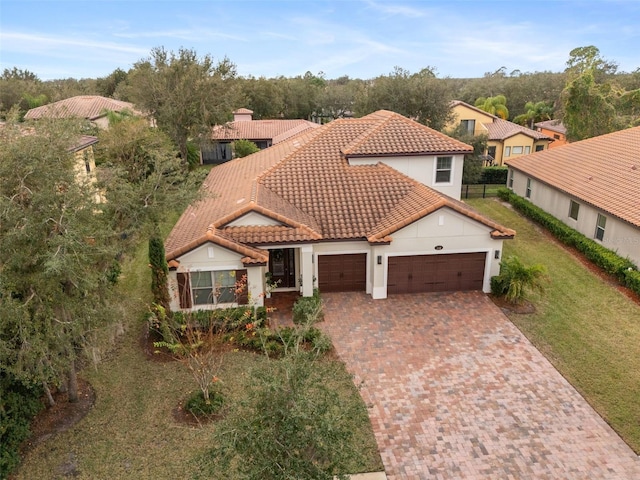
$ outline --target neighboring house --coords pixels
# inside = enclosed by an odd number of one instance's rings
[[[25,114],[25,120],[34,120],[42,118],[83,118],[89,120],[98,127],[104,129],[108,128],[108,121],[107,112],[111,111],[119,113],[126,111],[132,114],[138,115],[142,115],[131,103],[94,95],[84,95],[73,97],[56,102],[31,109]]]
[[[97,181],[96,172],[96,168],[93,147],[98,141],[98,137],[87,135],[81,135],[73,145],[68,149],[69,153],[74,155],[75,163],[74,168],[78,182],[87,183],[90,185],[95,185]],[[23,125],[16,126],[18,135],[33,135],[34,129]],[[104,201],[102,194],[97,189],[94,198],[97,204]],[[6,123],[0,121],[0,128],[8,128]]]
[[[212,143],[209,147],[202,147],[202,164],[216,164],[223,163],[231,159],[233,154],[231,145],[234,140],[248,140],[255,143],[261,150],[284,141],[304,131],[320,127],[320,125],[306,120],[286,120],[282,119],[264,120],[253,120],[253,112],[245,107],[233,112],[234,120],[225,125],[220,125],[213,128],[211,137]]]
[[[535,123],[536,130],[540,132],[553,138],[555,140],[549,145],[549,149],[558,147],[567,144],[566,133],[566,128],[560,120],[548,120],[541,122]]]
[[[253,303],[261,305],[267,271],[281,291],[298,291],[309,297],[316,286],[322,291],[364,291],[379,300],[393,294],[430,291],[475,290],[490,291],[490,277],[498,274],[503,241],[516,233],[488,219],[459,200],[464,155],[472,152],[472,147],[392,112],[380,111],[358,119],[340,119],[298,135],[255,154],[224,163],[211,170],[203,185],[203,199],[187,208],[165,241],[172,309],[206,309],[248,302],[247,298],[236,298],[235,282],[245,277]]]
[[[467,131],[475,136],[483,134],[488,137],[485,165],[501,165],[508,159],[547,149],[553,138],[545,134],[511,122],[501,119],[478,108],[461,101],[454,101],[451,105],[454,120],[447,125],[446,130],[452,130],[462,124]]]
[[[640,126],[569,144],[562,148],[541,152],[525,157],[509,160],[508,187],[518,194],[529,199],[533,203],[586,236],[595,240],[624,257],[628,257],[640,267]]]

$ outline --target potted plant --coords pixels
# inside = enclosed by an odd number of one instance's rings
[[[266,298],[270,298],[271,297],[271,293],[278,285],[280,281],[281,280],[275,280],[274,281],[272,272],[266,272],[265,275],[265,292]]]

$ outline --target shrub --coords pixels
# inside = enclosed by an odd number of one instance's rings
[[[526,297],[529,292],[535,290],[543,290],[546,277],[546,267],[542,265],[538,264],[530,266],[526,266],[515,256],[511,256],[501,262],[501,270],[499,275],[491,279],[491,285],[492,293],[498,296],[503,296],[510,302],[516,304],[521,303]]]
[[[499,185],[504,185],[507,183],[508,167],[498,166],[493,167],[486,167],[482,169],[482,175],[480,181],[480,183]]]
[[[621,284],[625,285],[640,296],[640,285],[637,280],[637,275],[632,272],[637,272],[637,266],[629,259],[621,257],[615,252],[607,248],[570,227],[550,214],[509,190],[505,188],[498,191],[498,195],[502,200],[510,202],[516,210],[545,228],[560,241],[567,245],[575,248],[594,264],[606,272],[616,277]]]
[[[30,434],[30,423],[34,416],[44,407],[39,399],[41,392],[39,388],[24,385],[4,372],[0,371],[0,478],[7,478],[9,474],[20,462],[19,448],[21,444]]]
[[[244,157],[257,152],[261,149],[254,143],[249,140],[240,139],[242,140],[237,140],[232,143],[232,146],[235,158],[239,158]]]
[[[315,323],[324,319],[322,308],[322,302],[319,291],[316,287],[313,292],[313,296],[309,297],[300,297],[295,303],[293,307],[293,320],[294,324],[298,324]]]
[[[195,416],[199,418],[219,413],[224,405],[224,397],[219,391],[211,391],[209,395],[209,403],[207,403],[203,395],[202,391],[198,390],[191,393],[185,404],[185,410],[186,410]]]

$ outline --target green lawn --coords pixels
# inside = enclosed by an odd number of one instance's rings
[[[561,245],[550,239],[541,229],[495,199],[474,199],[466,202],[491,218],[517,231],[516,239],[504,242],[503,256],[516,255],[526,264],[540,263],[546,265],[551,281],[545,293],[531,297],[537,308],[537,313],[524,315],[510,314],[510,319],[521,330],[636,452],[640,454],[640,307],[609,284],[591,272]]]
[[[57,435],[33,449],[24,459],[15,476],[16,480],[62,478],[64,471],[78,479],[149,479],[190,478],[195,475],[200,456],[210,448],[211,434],[216,427],[215,422],[198,428],[176,423],[171,412],[187,394],[197,388],[186,367],[177,362],[170,361],[162,362],[149,360],[141,347],[140,339],[145,327],[142,316],[146,308],[150,281],[145,248],[141,248],[132,268],[127,268],[122,280],[122,304],[125,333],[117,339],[118,345],[96,369],[88,368],[81,375],[89,381],[96,391],[96,403],[88,416],[67,432]],[[355,402],[361,405],[362,416],[350,420],[356,433],[354,442],[367,456],[361,463],[349,465],[350,473],[380,470],[382,466],[365,407],[345,368],[340,367],[341,377],[335,381],[335,389],[341,392],[344,402]],[[237,351],[227,353],[220,377],[230,398],[236,398],[243,394],[241,386],[248,370],[266,361],[263,355]],[[219,478],[225,478],[223,471]]]

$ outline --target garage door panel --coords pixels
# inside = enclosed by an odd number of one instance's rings
[[[321,292],[356,291],[366,291],[366,254],[345,254],[343,255],[320,255],[318,258],[318,285]]]
[[[481,290],[483,285],[486,254],[482,252],[474,253],[434,255],[424,255],[393,257],[388,258],[387,294],[402,293],[435,292],[452,291]]]

